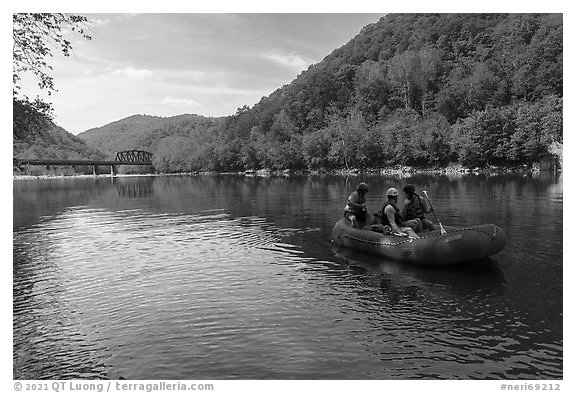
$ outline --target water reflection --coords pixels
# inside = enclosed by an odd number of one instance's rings
[[[336,176],[278,177],[211,176],[64,180],[14,183],[14,328],[14,378],[240,379],[276,379],[562,378],[562,232],[561,179],[545,177],[417,176],[405,178],[378,176],[345,179]],[[480,265],[435,269],[384,261],[349,250],[332,248],[330,241],[331,226],[341,217],[344,200],[360,179],[370,183],[369,209],[379,209],[386,188],[408,182],[429,191],[444,225],[468,225],[491,221],[505,228],[510,242],[502,252]],[[532,230],[546,224],[546,233]]]
[[[109,180],[92,178],[82,179],[63,179],[19,181],[13,181],[13,231],[35,225],[45,219],[50,219],[64,211],[70,206],[88,205],[93,201],[102,198],[106,198],[111,190]]]
[[[331,247],[336,256],[357,269],[375,271],[384,276],[380,284],[380,288],[389,288],[397,282],[402,288],[409,277],[410,287],[417,283],[427,287],[438,287],[445,291],[461,294],[473,292],[477,290],[485,291],[488,296],[495,296],[503,293],[506,283],[504,273],[499,265],[495,260],[488,258],[482,260],[442,267],[417,266],[391,260],[387,260],[375,256],[339,246],[332,242]]]
[[[63,295],[68,284],[63,278],[59,267],[51,256],[54,251],[48,238],[38,234],[32,239],[43,247],[39,248],[30,243],[16,246],[14,254],[13,287],[13,335],[14,377],[20,379],[42,379],[46,378],[59,379],[75,378],[98,379],[111,377],[110,369],[103,360],[104,348],[84,333],[76,310],[72,309]]]
[[[461,379],[464,372],[467,378],[501,378],[539,376],[543,378],[557,378],[562,375],[560,369],[550,369],[551,364],[562,357],[562,339],[543,348],[533,349],[530,342],[536,338],[542,339],[549,334],[550,325],[542,326],[531,324],[529,314],[515,307],[508,297],[509,286],[503,271],[496,261],[488,260],[475,266],[458,265],[441,269],[428,269],[380,259],[333,245],[333,250],[357,281],[356,289],[358,304],[370,314],[375,326],[398,338],[395,348],[408,356],[403,357],[404,361],[412,358],[414,365],[432,361],[428,366],[428,371],[423,373],[420,367],[415,374],[422,378],[444,378]],[[379,353],[385,361],[398,357],[397,351]],[[482,364],[483,372],[468,370],[471,364]],[[406,336],[411,336],[411,344],[407,345]],[[515,364],[516,359],[525,359],[521,363]],[[502,369],[503,364],[509,365],[509,369]]]
[[[153,185],[155,178],[153,177],[133,178],[135,177],[119,178],[113,177],[112,182],[116,187],[117,192],[119,197],[130,198],[139,198],[143,197],[148,196],[153,193]]]

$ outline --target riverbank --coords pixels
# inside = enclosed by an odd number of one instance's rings
[[[495,175],[513,173],[519,173],[528,174],[541,172],[538,168],[530,167],[526,165],[514,167],[501,167],[493,166],[486,168],[475,168],[471,169],[458,165],[452,165],[444,168],[419,168],[407,166],[398,166],[382,168],[375,168],[363,170],[358,169],[322,170],[305,170],[301,171],[283,170],[271,170],[267,169],[251,170],[239,172],[191,172],[169,173],[139,174],[103,174],[95,175],[91,174],[55,175],[25,175],[13,174],[13,180],[41,180],[56,179],[79,178],[124,178],[135,177],[168,176],[222,175],[243,175],[253,177],[263,177],[301,175],[313,175],[317,176],[328,175],[352,176],[373,175],[406,176],[410,176],[418,174],[475,175]]]
[[[541,172],[539,168],[532,166],[525,165],[519,166],[492,166],[485,168],[467,168],[460,165],[452,164],[446,167],[426,168],[399,165],[391,167],[363,169],[364,170],[352,168],[350,169],[328,170],[315,170],[297,171],[285,170],[281,171],[264,169],[240,172],[250,176],[274,176],[296,174],[327,175],[340,175],[344,176],[365,175],[400,175],[409,176],[417,174],[478,174],[489,174],[493,175],[497,174],[518,173],[536,173]]]
[[[139,177],[162,176],[178,176],[183,174],[119,174],[115,175],[107,174],[92,175],[80,174],[76,174],[72,175],[13,175],[13,180],[43,180],[60,179],[77,178],[79,179],[84,178],[88,179],[93,178],[118,178]]]

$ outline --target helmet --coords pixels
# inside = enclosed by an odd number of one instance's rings
[[[389,188],[386,193],[386,194],[389,198],[389,196],[397,197],[399,194],[397,189],[395,188]]]
[[[359,184],[357,190],[359,191],[368,192],[369,188],[367,184],[363,182]]]
[[[404,186],[403,190],[406,194],[410,195],[414,194],[415,190],[415,189],[414,185],[410,184],[408,184]]]

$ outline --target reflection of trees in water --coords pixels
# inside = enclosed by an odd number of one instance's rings
[[[153,193],[153,186],[154,178],[150,177],[139,177],[135,178],[113,178],[113,182],[116,188],[118,196],[126,198],[135,198],[148,196]]]
[[[329,228],[341,217],[346,199],[360,181],[366,181],[371,186],[367,198],[367,205],[370,212],[381,208],[386,190],[393,186],[399,188],[408,183],[414,183],[421,196],[423,190],[428,190],[435,209],[444,225],[464,226],[485,223],[497,223],[506,230],[507,226],[524,227],[533,224],[526,212],[532,209],[542,211],[549,216],[555,216],[556,212],[540,199],[543,192],[558,181],[553,174],[541,174],[527,175],[509,174],[496,176],[478,175],[447,176],[422,174],[409,177],[389,176],[357,176],[346,178],[335,175],[275,177],[250,177],[230,175],[166,177],[156,177],[154,185],[154,198],[146,203],[147,209],[193,214],[214,209],[224,209],[233,217],[260,216],[281,228],[290,228],[306,226]],[[149,185],[140,183],[140,189],[122,190],[126,194],[135,195],[147,192]],[[147,180],[135,178],[134,182],[144,182]]]
[[[13,186],[14,199],[13,206],[13,230],[37,223],[41,217],[50,217],[55,216],[64,211],[71,206],[88,205],[90,202],[108,192],[111,185],[108,179],[87,178],[89,179],[58,179],[14,181]]]
[[[551,199],[547,199],[546,192],[559,183],[560,174],[548,172],[520,174],[514,173],[493,175],[489,174],[465,174],[458,176],[417,174],[404,178],[375,176],[362,178],[371,186],[368,196],[369,211],[373,209],[373,205],[379,205],[383,203],[385,190],[389,187],[394,186],[400,189],[407,183],[415,184],[417,193],[422,194],[422,190],[427,190],[436,212],[444,225],[465,226],[483,223],[496,223],[507,232],[521,228],[526,229],[534,226],[533,214],[541,214],[545,217],[553,217],[553,220],[561,221],[557,207],[550,203]],[[561,196],[556,193],[553,197],[557,199]]]
[[[550,185],[548,190],[551,200],[558,202],[562,202],[563,200],[563,178],[562,173],[561,173],[558,178],[556,183],[554,183]]]
[[[309,271],[311,279],[321,279],[325,288],[340,289],[342,285],[351,285],[355,296],[354,302],[375,315],[374,332],[387,313],[403,307],[415,312],[430,309],[439,315],[471,318],[478,314],[478,321],[462,328],[474,329],[478,323],[495,324],[495,332],[504,337],[541,337],[542,325],[539,321],[548,321],[551,339],[542,338],[540,342],[547,343],[561,336],[561,324],[551,319],[562,310],[556,292],[551,292],[549,286],[559,287],[552,282],[540,282],[550,277],[550,265],[544,262],[537,266],[532,256],[548,247],[529,243],[544,234],[527,236],[523,230],[535,227],[538,211],[548,216],[542,220],[556,219],[561,208],[544,199],[558,182],[556,178],[540,174],[532,176],[507,175],[499,176],[466,175],[459,177],[417,175],[410,177],[358,176],[347,179],[337,176],[246,177],[229,175],[223,176],[141,177],[74,181],[14,182],[15,228],[38,222],[42,216],[55,215],[71,206],[96,206],[107,210],[140,208],[146,212],[188,214],[192,215],[218,209],[225,210],[227,217],[243,225],[260,225],[279,239],[283,229],[290,229],[291,235],[281,237],[281,242],[292,245],[298,254],[296,262],[279,258],[284,263],[297,263],[299,272]],[[334,256],[329,246],[330,231],[335,221],[341,217],[346,198],[360,181],[367,181],[371,187],[368,196],[369,210],[380,208],[387,187],[414,183],[420,192],[424,189],[430,191],[434,206],[444,224],[491,222],[502,223],[509,231],[509,244],[525,250],[521,258],[509,248],[495,258],[506,272],[505,277],[498,264],[489,264],[483,268],[430,269],[391,263],[370,263],[369,256]],[[23,303],[29,302],[31,287],[22,284]],[[511,318],[497,320],[491,316],[511,314]],[[532,327],[527,321],[527,314],[537,318]],[[149,196],[140,200],[123,198],[125,196]],[[49,250],[42,250],[43,255],[49,255]],[[525,325],[510,325],[518,321]],[[241,220],[255,217],[260,220]]]

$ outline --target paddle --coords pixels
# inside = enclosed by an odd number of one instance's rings
[[[441,232],[441,234],[446,234],[447,232],[444,228],[433,208],[427,193],[427,191],[423,191],[424,194],[427,200],[430,205],[432,212],[436,218],[439,224]]]

